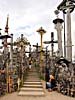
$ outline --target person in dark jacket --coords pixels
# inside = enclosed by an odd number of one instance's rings
[[[56,86],[56,83],[53,75],[50,75],[49,83],[48,81],[47,84],[46,82],[47,86],[49,92],[53,90],[52,89]]]
[[[30,57],[29,62],[29,69],[31,69],[31,67],[32,61]]]

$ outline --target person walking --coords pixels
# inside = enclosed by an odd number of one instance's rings
[[[29,69],[31,69],[31,59],[29,59]]]

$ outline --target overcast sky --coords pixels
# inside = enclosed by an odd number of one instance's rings
[[[32,45],[37,43],[38,42],[40,46],[40,36],[36,31],[38,28],[42,26],[47,32],[43,37],[43,41],[47,40],[47,41],[49,40],[50,42],[50,33],[53,32],[55,33],[55,41],[57,38],[56,33],[56,29],[55,31],[53,21],[56,17],[54,13],[55,10],[62,0],[0,0],[0,28],[2,28],[2,32],[4,32],[4,29],[6,22],[7,15],[9,14],[9,34],[13,33],[14,35],[14,40],[16,40],[16,38],[19,38],[17,37],[21,35],[19,34],[24,34],[24,35]],[[74,26],[75,22],[75,16],[74,18],[75,14],[75,10],[72,14],[72,38],[73,46],[74,44],[75,46],[74,34],[75,30],[73,26]],[[61,13],[58,15],[62,18],[63,18]],[[74,46],[73,47],[74,50]],[[57,48],[56,49],[57,51]]]

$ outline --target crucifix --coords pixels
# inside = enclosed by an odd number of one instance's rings
[[[43,43],[47,44],[51,44],[51,47],[52,55],[51,55],[53,58],[54,54],[54,43],[58,43],[57,39],[55,42],[54,39],[54,32],[51,32],[51,41],[44,41]]]

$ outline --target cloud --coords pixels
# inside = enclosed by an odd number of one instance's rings
[[[29,37],[34,34],[35,34],[34,27],[29,25],[25,25],[27,26],[20,26],[16,29],[16,33],[17,32],[20,34],[24,34]]]
[[[31,27],[28,25],[26,26],[21,26],[16,29],[16,31],[28,29]]]

